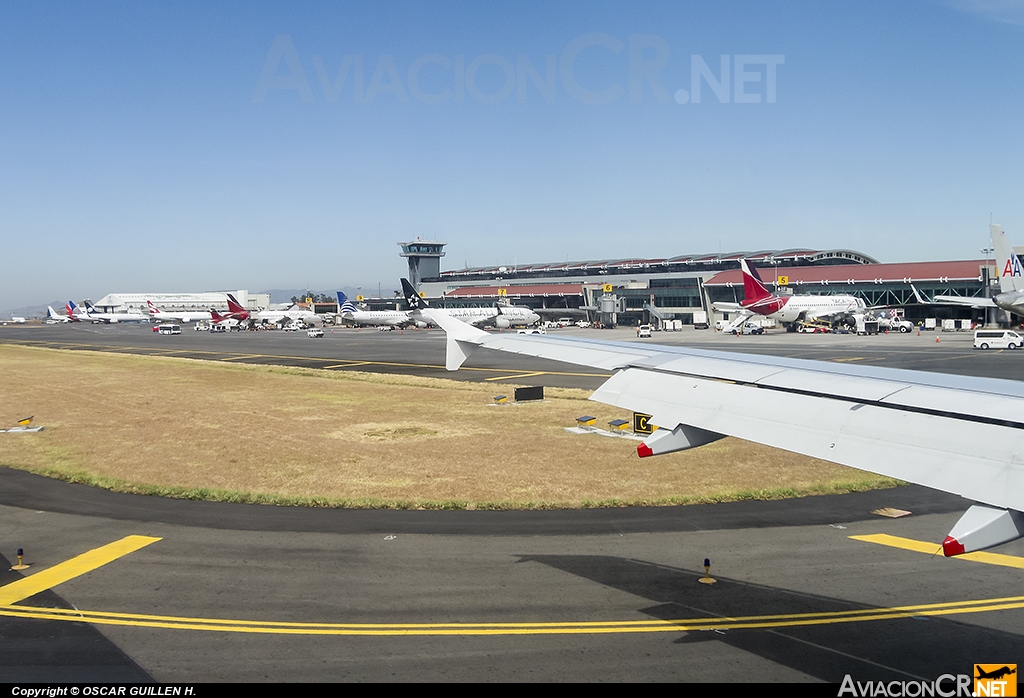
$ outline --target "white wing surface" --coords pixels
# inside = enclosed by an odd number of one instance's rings
[[[1024,383],[1020,382],[653,345],[540,335],[489,334],[436,312],[433,319],[448,335],[447,369],[456,370],[474,350],[481,347],[617,371],[590,399],[650,415],[659,429],[637,449],[642,457],[689,448],[729,435],[958,494],[978,502],[952,530],[942,546],[947,556],[987,547],[1024,535],[1024,444]]]

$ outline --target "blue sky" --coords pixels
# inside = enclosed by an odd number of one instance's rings
[[[853,248],[885,261],[974,257],[986,243],[990,216],[1023,246],[1024,3],[1007,0],[929,0],[820,2],[604,2],[524,3],[383,2],[227,3],[3,3],[0,13],[0,309],[115,292],[396,285],[405,267],[395,242],[418,236],[449,242],[443,267],[789,247]],[[702,96],[694,102],[694,69]]]

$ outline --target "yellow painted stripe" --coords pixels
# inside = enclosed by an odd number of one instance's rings
[[[883,534],[860,536],[850,536],[851,539],[879,544],[931,555],[942,555],[941,545]],[[963,560],[1020,569],[1024,569],[1024,558],[1015,556],[981,551],[954,556],[954,559]]]
[[[230,361],[247,359],[254,358],[269,358],[262,354],[249,354],[247,355],[240,355],[230,356],[221,360],[225,361]]]
[[[352,367],[352,366],[369,365],[375,363],[371,361],[354,361],[349,363],[329,365],[322,368],[327,369],[332,369]]]
[[[16,603],[93,570],[161,539],[153,537],[133,535],[95,549],[47,569],[6,585],[0,588],[0,605],[7,605]]]
[[[182,617],[9,606],[0,606],[0,616],[62,621],[87,622],[96,624],[186,630],[265,634],[376,636],[413,635],[551,635],[676,632],[720,629],[761,629],[889,620],[920,616],[938,616],[1018,609],[1024,608],[1024,596],[828,612],[737,617],[714,617],[668,620],[469,623],[315,623],[238,620]]]
[[[494,381],[530,377],[542,375],[546,375],[547,371],[540,371],[536,372],[533,372],[487,378],[484,381]]]

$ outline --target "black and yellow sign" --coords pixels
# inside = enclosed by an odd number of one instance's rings
[[[974,696],[987,698],[992,696],[1007,697],[1017,696],[1017,664],[974,664]]]
[[[499,288],[498,291],[498,295],[502,297],[508,296],[507,295],[507,289],[505,288]]]
[[[633,412],[633,429],[634,433],[643,434],[652,434],[655,428],[650,422],[652,415],[648,414]]]
[[[366,298],[362,295],[357,295],[356,298],[357,301],[360,302],[364,301],[365,299]]]
[[[606,293],[612,293],[613,289],[613,285],[609,283],[605,283],[603,286],[603,292]]]
[[[777,284],[779,286],[788,286],[789,280],[787,275],[783,275],[778,277]]]

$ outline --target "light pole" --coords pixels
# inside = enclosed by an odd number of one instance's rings
[[[990,287],[990,268],[989,261],[990,255],[995,249],[991,247],[984,247],[979,250],[986,255],[985,259],[986,263],[983,270],[983,292],[986,299],[991,298]],[[994,308],[986,307],[985,312],[985,326],[988,327],[994,324],[993,312]]]

